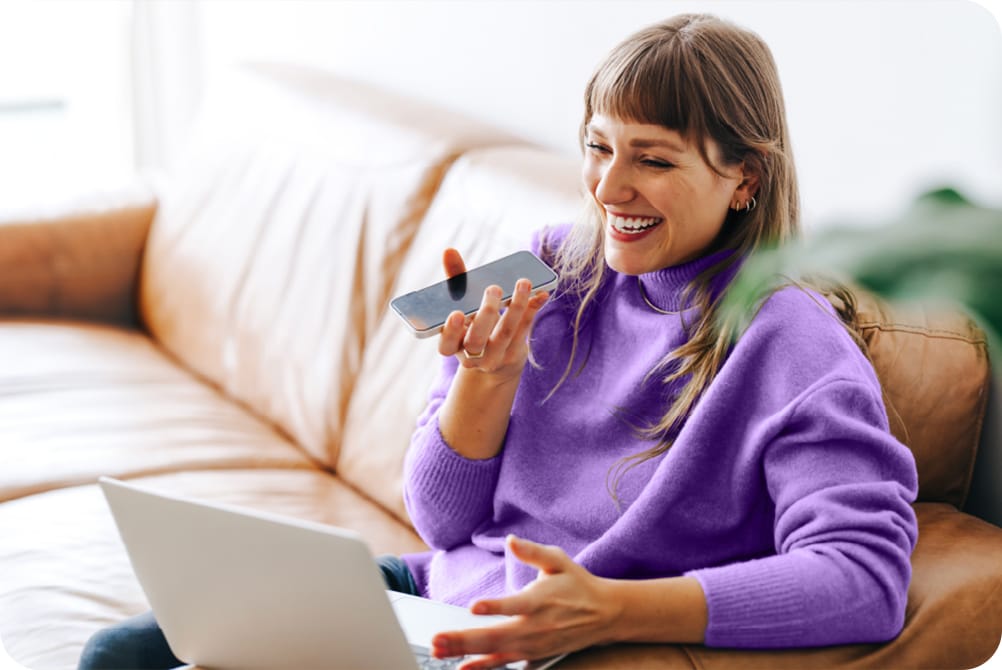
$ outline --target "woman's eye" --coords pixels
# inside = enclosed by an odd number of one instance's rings
[[[588,142],[584,145],[590,150],[601,153],[608,153],[609,149],[603,145],[592,142]]]
[[[668,162],[660,160],[654,159],[645,159],[641,161],[643,164],[656,169],[669,169],[674,167],[674,165]]]

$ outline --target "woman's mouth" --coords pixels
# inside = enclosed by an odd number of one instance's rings
[[[663,222],[663,219],[655,217],[625,217],[611,214],[607,214],[607,221],[611,230],[610,231],[614,238],[624,241],[637,239]]]

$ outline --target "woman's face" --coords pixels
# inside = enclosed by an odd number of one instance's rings
[[[636,275],[683,263],[701,256],[719,234],[732,201],[744,205],[753,192],[754,180],[745,180],[741,165],[721,165],[718,145],[712,140],[706,141],[709,158],[728,176],[721,177],[703,161],[697,146],[689,143],[677,132],[658,125],[627,122],[596,114],[586,126],[585,155],[582,172],[585,185],[603,212],[605,258],[610,267],[621,273]]]

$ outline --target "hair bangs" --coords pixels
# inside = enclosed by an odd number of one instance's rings
[[[586,93],[586,124],[595,113],[629,122],[657,125],[674,130],[686,138],[699,138],[705,136],[707,127],[704,110],[692,102],[706,99],[706,93],[692,75],[697,69],[687,62],[691,57],[681,43],[682,37],[676,33],[668,42],[664,40],[664,34],[641,35],[637,43],[614,54],[594,75]]]

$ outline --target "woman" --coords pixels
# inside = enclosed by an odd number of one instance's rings
[[[562,282],[551,299],[530,295],[523,280],[502,316],[498,287],[487,290],[481,309],[468,325],[459,313],[452,314],[438,342],[446,363],[407,454],[405,498],[415,527],[434,551],[403,557],[422,595],[472,607],[476,613],[518,615],[490,630],[443,633],[433,641],[439,656],[482,655],[463,668],[491,667],[518,658],[538,658],[614,641],[690,642],[729,647],[764,648],[886,641],[902,629],[916,524],[910,504],[918,486],[911,452],[890,435],[879,383],[858,342],[821,297],[793,285],[773,293],[734,346],[731,329],[716,320],[717,303],[742,259],[761,245],[782,243],[797,232],[798,196],[780,86],[770,51],[757,36],[713,17],[686,15],[641,31],[620,44],[600,66],[587,87],[581,137],[590,214],[572,228],[544,231],[533,247],[557,267]],[[462,259],[452,250],[444,256],[447,275],[462,271]]]
[[[535,238],[534,250],[555,265],[562,279],[553,296],[531,295],[526,281],[518,282],[511,304],[502,311],[499,286],[486,290],[480,311],[467,323],[460,312],[451,315],[438,341],[445,362],[407,454],[405,498],[414,525],[432,551],[380,561],[389,587],[462,605],[478,613],[515,615],[492,628],[441,633],[433,642],[436,656],[471,655],[462,668],[491,667],[617,641],[676,642],[755,648],[884,641],[897,635],[902,623],[917,525],[911,507],[918,483],[911,453],[890,435],[878,380],[856,340],[820,296],[793,286],[771,295],[740,339],[716,318],[716,305],[743,259],[760,245],[785,242],[797,231],[797,188],[777,71],[767,47],[757,36],[713,17],[687,14],[641,31],[615,48],[588,83],[581,136],[590,213],[573,227],[546,230]],[[101,668],[127,647],[163,651],[162,635],[150,615],[96,635],[85,651],[80,668]],[[443,260],[449,276],[464,271],[460,255],[448,249]],[[167,667],[177,660],[162,656],[145,667]]]

